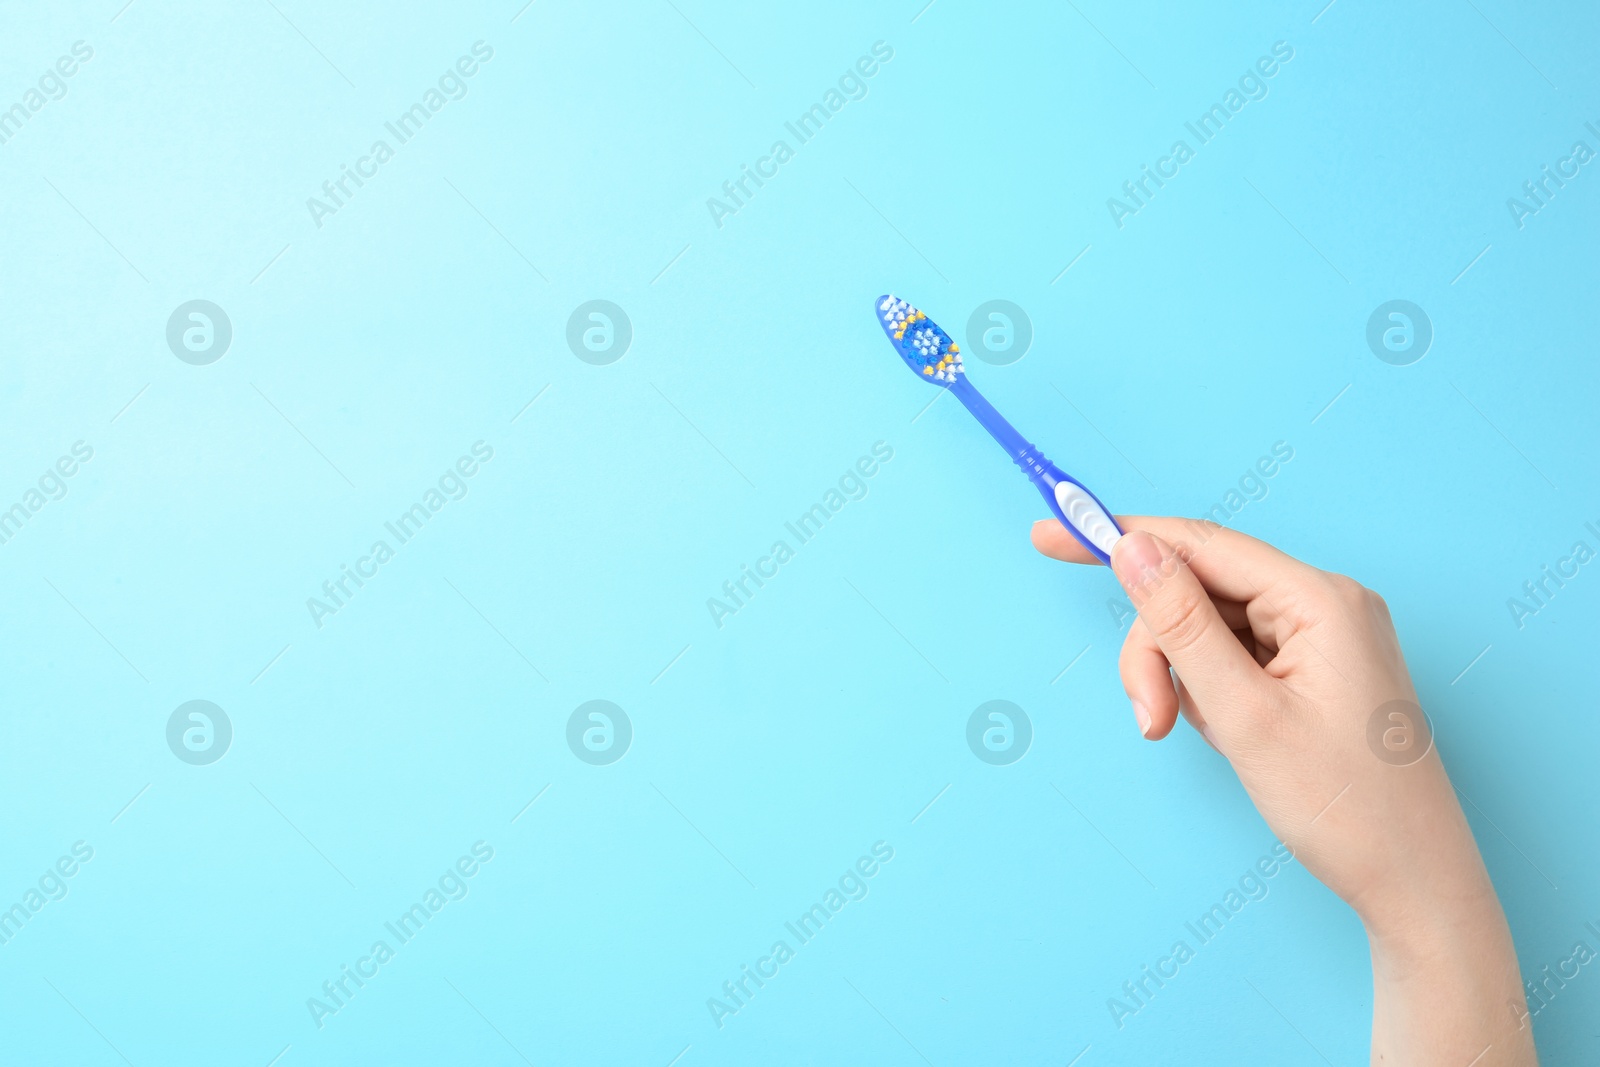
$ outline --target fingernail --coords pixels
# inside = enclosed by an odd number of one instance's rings
[[[1131,700],[1132,707],[1142,735],[1148,736],[1152,722],[1150,714],[1144,703],[1138,700]]]
[[[1212,732],[1208,724],[1200,729],[1203,737],[1212,748],[1220,753],[1220,749]]]
[[[1144,531],[1130,531],[1122,536],[1113,546],[1111,557],[1113,570],[1124,585],[1137,584],[1144,572],[1154,571],[1162,561],[1161,549],[1152,536]]]

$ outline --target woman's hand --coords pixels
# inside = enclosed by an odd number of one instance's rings
[[[1366,926],[1373,954],[1375,993],[1372,1063],[1485,1067],[1536,1064],[1517,960],[1499,904],[1423,716],[1383,599],[1350,578],[1318,570],[1246,535],[1195,519],[1118,516],[1126,532],[1111,552],[1113,569],[1141,617],[1128,632],[1120,658],[1120,673],[1141,734],[1154,741],[1167,736],[1180,713],[1229,761],[1264,819],[1307,868],[1356,910]],[[1034,524],[1032,540],[1039,552],[1086,565],[1096,562],[1055,519]]]

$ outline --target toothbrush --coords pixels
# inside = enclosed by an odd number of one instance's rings
[[[1116,521],[1089,489],[1061,470],[1019,434],[973,386],[965,374],[959,347],[925,313],[890,294],[877,301],[877,318],[906,365],[923,380],[954,394],[1038,489],[1055,515],[1082,545],[1101,562],[1109,565],[1110,550],[1123,533]]]

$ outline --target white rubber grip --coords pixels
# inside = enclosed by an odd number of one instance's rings
[[[1077,485],[1062,480],[1055,485],[1055,497],[1059,507],[1074,527],[1086,536],[1098,547],[1109,556],[1113,546],[1120,537],[1114,522],[1087,492]]]

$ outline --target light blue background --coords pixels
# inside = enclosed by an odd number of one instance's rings
[[[1593,7],[1480,0],[1211,5],[830,3],[771,8],[696,0],[413,6],[109,1],[8,8],[0,38],[0,107],[16,101],[78,39],[95,55],[0,151],[5,359],[0,508],[81,438],[95,457],[0,550],[5,741],[0,905],[9,905],[79,839],[95,856],[0,952],[0,1020],[9,1062],[95,1064],[681,1063],[1365,1063],[1371,1005],[1365,941],[1350,911],[1294,866],[1119,1031],[1105,1005],[1274,844],[1228,768],[1185,726],[1160,746],[1139,739],[1120,687],[1110,576],[1038,558],[1026,538],[1043,505],[960,408],[912,382],[869,317],[871,298],[892,289],[961,335],[972,308],[998,297],[1027,309],[1036,339],[1020,363],[968,369],[1020,430],[1122,512],[1199,514],[1279,440],[1295,455],[1234,524],[1384,593],[1532,977],[1600,923],[1593,653],[1600,577],[1590,565],[1519,631],[1505,603],[1597,523],[1595,246],[1600,179],[1590,166],[1519,231],[1504,203],[1600,122]],[[495,457],[344,609],[317,628],[304,603],[480,439]],[[1105,205],[1278,40],[1294,60],[1122,230]],[[880,839],[895,859],[722,1030],[705,1006]],[[305,1005],[478,840],[495,858],[321,1030]],[[895,458],[721,630],[705,605],[879,440]],[[495,57],[321,229],[305,204],[480,39]],[[721,229],[705,205],[879,40],[894,58]],[[1593,1062],[1600,978],[1586,968],[1536,1020],[1545,1063]],[[997,697],[1026,708],[1036,735],[1020,763],[986,766],[965,747],[966,717]],[[1367,315],[1395,297],[1421,304],[1436,330],[1425,359],[1395,368],[1366,348]],[[566,747],[567,716],[596,697],[626,708],[636,735],[620,763],[591,767]],[[167,716],[191,698],[223,706],[236,734],[219,763],[190,767],[166,747]],[[194,297],[225,308],[235,337],[219,363],[191,367],[166,347],[167,316]],[[627,309],[633,346],[608,367],[580,362],[564,341],[573,308],[600,297]]]

